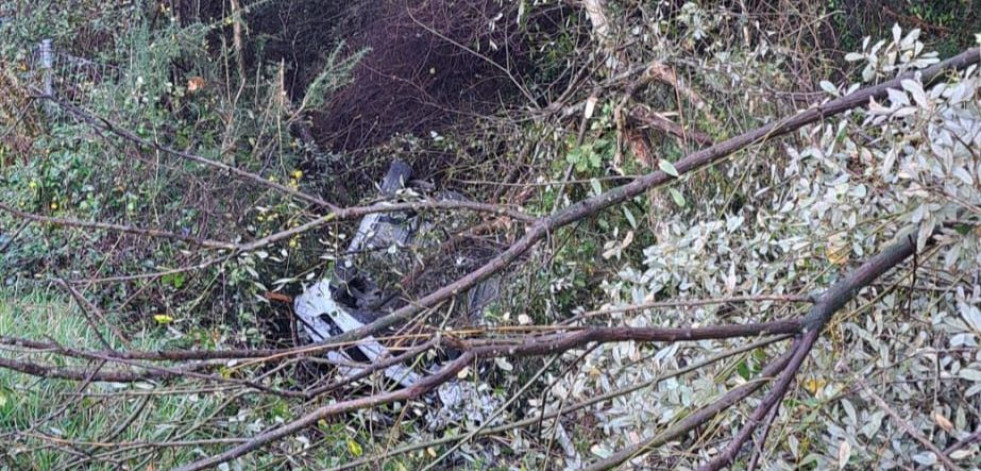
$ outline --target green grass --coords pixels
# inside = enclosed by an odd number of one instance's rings
[[[211,414],[235,412],[220,409],[227,398],[220,394],[167,394],[180,385],[146,383],[126,384],[90,383],[80,392],[81,382],[40,378],[0,368],[0,469],[22,470],[87,469],[118,469],[113,460],[132,469],[165,469],[200,456],[192,447],[161,448],[151,452],[144,448],[125,449],[124,442],[190,440],[226,434],[216,430],[208,419]],[[0,335],[40,340],[51,339],[71,348],[100,350],[102,346],[76,306],[56,293],[0,290]],[[0,351],[0,358],[39,362],[69,368],[84,368],[88,372],[96,365],[76,360],[67,360],[51,354],[37,354],[5,349]],[[163,347],[167,340],[166,333],[150,332],[133,339],[134,348],[149,350]],[[237,426],[226,431],[230,435],[242,432]],[[106,364],[107,369],[119,366]],[[195,429],[196,424],[206,425]]]
[[[187,379],[123,384],[101,382],[89,383],[80,391],[83,382],[41,378],[0,368],[0,470],[70,470],[167,469],[227,450],[232,443],[186,443],[195,440],[246,438],[304,411],[309,405],[241,389],[214,391],[215,383]],[[73,301],[56,290],[43,291],[0,289],[0,336],[55,342],[77,350],[101,350],[105,349]],[[371,435],[370,428],[350,416],[342,421],[325,422],[305,435],[314,443],[299,457],[297,441],[285,441],[277,452],[252,453],[230,464],[229,469],[290,470],[290,459],[313,467],[304,469],[324,469],[358,457],[350,451],[348,440],[357,440],[365,454],[377,452],[389,444]],[[134,350],[151,351],[187,346],[188,337],[161,326],[142,332],[127,331]],[[0,346],[0,359],[11,359],[91,371],[95,364],[51,354],[28,353]],[[410,457],[397,457],[384,461],[383,469],[412,469]],[[146,446],[163,442],[186,442],[179,446]],[[103,337],[113,342],[109,329],[103,329]],[[107,363],[104,369],[118,369],[124,366]]]

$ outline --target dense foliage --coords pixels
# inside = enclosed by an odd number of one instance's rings
[[[976,64],[926,81],[917,74],[981,40],[973,11],[959,20],[933,6],[828,2],[509,1],[202,2],[28,2],[0,1],[0,413],[0,463],[12,469],[156,469],[213,464],[225,469],[429,469],[434,467],[574,469],[606,466],[621,453],[635,469],[693,469],[713,463],[762,409],[767,418],[730,466],[737,469],[900,469],[935,466],[976,468],[981,459],[981,229],[981,78]],[[395,202],[437,229],[419,243],[384,249],[412,266],[381,266],[379,279],[395,287],[403,322],[373,333],[398,353],[432,343],[409,363],[420,372],[468,384],[463,410],[440,408],[448,392],[396,388],[379,374],[353,382],[319,351],[271,349],[306,345],[290,303],[307,285],[337,275],[360,217]],[[527,354],[537,342],[601,328],[651,329],[749,325],[795,318],[892,243],[915,240],[915,254],[865,286],[833,316],[774,410],[759,393],[678,434],[675,427],[744,386],[774,382],[760,375],[787,349],[787,337],[590,342]],[[706,167],[687,172],[687,157],[901,75],[900,87],[782,137],[754,141]],[[480,314],[461,306],[459,284],[483,265],[499,296]],[[418,182],[381,203],[374,185],[396,157],[414,167]],[[590,210],[646,175],[668,179],[604,210]],[[39,46],[50,38],[54,60],[49,69]]]

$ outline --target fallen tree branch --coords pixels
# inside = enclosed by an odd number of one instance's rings
[[[740,402],[765,384],[765,379],[773,377],[783,369],[791,360],[802,341],[798,338],[789,350],[780,357],[768,364],[761,372],[757,381],[748,382],[729,391],[708,405],[687,416],[673,425],[657,436],[624,449],[606,458],[597,461],[583,468],[582,471],[598,471],[613,468],[651,449],[662,445],[687,433],[706,422],[719,413]]]
[[[630,110],[629,117],[634,122],[642,127],[650,127],[685,140],[691,139],[700,146],[705,146],[710,145],[714,142],[710,136],[697,130],[687,131],[680,125],[642,106],[635,106]]]
[[[231,243],[207,239],[200,239],[195,237],[178,234],[172,232],[154,229],[145,229],[127,225],[82,221],[70,218],[59,218],[39,215],[22,211],[0,202],[0,211],[7,212],[22,219],[57,226],[74,227],[88,229],[93,229],[132,234],[141,236],[179,240],[187,243],[206,248],[235,250],[236,245]]]
[[[699,467],[697,471],[716,471],[731,464],[745,443],[752,435],[756,428],[771,411],[778,407],[801,365],[808,355],[813,345],[819,337],[821,331],[811,330],[805,334],[803,340],[796,345],[791,359],[776,381],[762,401],[749,417],[747,422],[732,440],[726,450],[708,463]]]
[[[472,353],[465,353],[434,374],[427,376],[411,387],[395,391],[340,402],[323,406],[281,427],[259,434],[248,441],[223,453],[176,468],[174,471],[197,471],[213,467],[251,452],[263,446],[299,432],[322,419],[343,413],[398,401],[412,400],[450,380],[461,370],[472,362],[475,358]]]
[[[11,345],[79,359],[107,361],[142,368],[141,372],[101,372],[93,377],[93,381],[131,382],[142,380],[171,378],[185,375],[199,379],[229,382],[279,395],[310,398],[365,377],[374,371],[403,362],[436,346],[437,342],[432,340],[416,346],[405,353],[370,365],[355,366],[366,370],[325,386],[304,392],[276,390],[251,381],[217,377],[195,373],[190,369],[181,370],[132,363],[139,360],[172,361],[256,358],[251,362],[238,367],[304,354],[321,353],[344,346],[335,343],[294,349],[255,351],[198,352],[192,351],[162,352],[119,351],[111,350],[98,352],[71,349],[52,343],[0,337],[0,345]],[[446,346],[473,354],[477,358],[539,356],[554,354],[589,345],[628,341],[651,342],[669,342],[795,334],[804,327],[803,318],[762,323],[716,326],[700,328],[646,328],[614,327],[574,328],[569,331],[542,335],[524,336],[514,340],[503,338],[496,339],[458,340],[449,335],[442,336],[441,340]],[[61,379],[78,380],[84,378],[85,372],[26,362],[0,360],[0,366],[37,376]],[[198,363],[191,367],[195,369],[214,365]]]
[[[33,376],[52,379],[60,379],[78,381],[109,382],[125,383],[179,377],[183,374],[191,371],[187,369],[178,371],[171,370],[165,371],[105,371],[99,370],[95,372],[59,367],[24,361],[0,358],[0,368],[16,371]]]
[[[628,340],[649,341],[666,341],[697,340],[794,333],[803,328],[802,319],[786,321],[778,321],[769,323],[680,329],[662,328],[594,328],[573,332],[534,337],[519,344],[501,342],[482,345],[475,345],[449,339],[444,341],[452,347],[465,349],[461,358],[466,358],[470,361],[495,356],[513,356],[546,355],[560,353],[589,344]],[[385,404],[394,401],[414,398],[442,383],[430,384],[435,376],[444,377],[444,382],[453,377],[443,375],[447,368],[455,367],[459,359],[445,366],[438,374],[426,378],[405,390],[416,390],[419,385],[426,385],[426,390],[410,396],[400,396],[390,393],[349,400],[319,409],[301,418],[254,438],[255,443],[240,446],[219,455],[190,464],[179,470],[196,470],[210,467],[253,451],[259,446],[295,433],[317,420],[345,411]]]
[[[440,337],[443,344],[456,349],[476,352],[483,357],[508,355],[515,356],[537,356],[555,353],[557,349],[568,349],[581,347],[591,343],[608,343],[624,341],[659,342],[689,341],[792,334],[800,332],[804,325],[804,317],[760,323],[712,326],[698,328],[598,327],[569,327],[555,328],[556,332],[531,336],[522,335],[516,338],[503,337],[484,339],[457,339],[458,331],[434,331],[424,335],[431,338]],[[170,362],[216,360],[254,360],[250,363],[268,362],[291,357],[315,355],[355,345],[351,343],[332,342],[284,349],[193,350],[149,351],[79,350],[49,342],[5,336],[0,336],[0,346],[17,347],[81,359],[105,359],[109,361],[166,361]],[[424,349],[430,346],[431,340],[414,347],[410,352]],[[360,368],[374,365],[356,365]],[[387,340],[382,336],[377,340]]]
[[[348,341],[372,335],[414,317],[425,310],[466,290],[489,278],[507,267],[549,234],[558,229],[642,194],[648,190],[672,182],[675,178],[662,171],[655,171],[624,185],[586,199],[540,220],[529,227],[527,233],[506,250],[484,265],[459,279],[361,328],[336,336],[336,341]],[[942,77],[948,70],[965,68],[981,61],[981,48],[973,48],[954,57],[917,72],[904,74],[892,80],[853,93],[807,110],[788,118],[770,123],[743,134],[690,154],[673,165],[679,176],[721,161],[733,153],[752,145],[763,143],[829,117],[866,104],[870,99],[885,97],[889,89],[902,89],[902,81],[918,75],[924,84],[932,83]]]
[[[774,385],[724,452],[707,464],[700,467],[698,471],[711,471],[720,469],[732,462],[752,433],[771,409],[777,406],[789,387],[802,363],[834,314],[876,279],[914,254],[916,247],[915,238],[908,234],[915,234],[915,230],[906,230],[898,237],[898,241],[885,248],[819,296],[815,304],[804,318],[804,334],[785,355],[786,359],[774,363],[783,363],[777,371],[781,371]],[[676,425],[655,438],[624,450],[606,459],[598,461],[585,469],[594,470],[607,469],[624,462],[637,454],[684,434],[729,406],[720,407],[713,403],[692,416],[700,415],[702,422],[697,423],[689,422],[690,416],[683,420],[684,427]],[[746,398],[751,392],[744,389],[745,385],[728,392],[720,401],[726,402],[735,397]],[[712,415],[701,414],[705,410],[714,411]],[[761,379],[771,375],[761,372]],[[935,237],[930,239],[931,244],[935,241]],[[758,384],[754,390],[763,384]]]
[[[698,340],[795,333],[803,329],[802,319],[756,324],[679,329],[665,328],[596,328],[529,338],[519,344],[503,342],[484,344],[476,344],[450,339],[444,341],[452,347],[465,349],[461,358],[467,358],[471,361],[494,356],[523,356],[556,354],[589,344],[628,340],[647,341],[667,341]],[[259,446],[295,433],[317,420],[345,411],[374,406],[418,396],[396,396],[393,392],[336,403],[330,408],[322,408],[290,423],[254,438],[257,443],[240,446],[219,455],[193,463],[178,470],[196,470],[210,467],[253,451]],[[426,384],[429,390],[441,384],[429,385],[434,376],[427,377],[409,389],[415,390],[420,384]],[[439,372],[438,376],[460,360],[456,360]],[[447,375],[444,381],[453,377]]]
[[[657,385],[668,379],[678,377],[735,355],[755,350],[777,342],[789,339],[789,336],[777,336],[750,343],[744,346],[717,354],[669,373],[662,374],[652,379],[628,386],[593,397],[556,411],[487,429],[482,430],[477,436],[491,435],[504,432],[554,419],[615,398]],[[383,453],[358,459],[332,468],[327,471],[340,471],[359,467],[375,460],[385,459],[394,456],[438,445],[460,440],[460,436],[452,436],[421,443],[408,445],[387,451]]]
[[[628,341],[651,342],[666,342],[670,343],[682,341],[717,340],[733,338],[791,334],[799,333],[804,326],[802,318],[762,323],[724,325],[699,328],[647,328],[613,327],[589,328],[568,332],[526,337],[516,343],[494,339],[485,341],[459,341],[449,338],[443,340],[450,347],[474,353],[480,358],[499,356],[519,357],[524,356],[537,356],[555,354],[592,344],[599,344]]]

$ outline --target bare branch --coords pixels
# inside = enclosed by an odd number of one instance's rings
[[[554,419],[600,403],[656,385],[670,378],[675,378],[741,353],[752,351],[780,341],[787,340],[790,336],[779,336],[761,340],[714,355],[702,361],[696,362],[669,373],[662,374],[652,379],[643,382],[618,389],[577,403],[560,410],[547,413],[541,416],[536,416],[481,431],[477,436],[490,435],[504,432]],[[417,444],[408,445],[372,456],[367,456],[330,469],[329,471],[339,471],[356,468],[372,461],[411,452],[431,446],[439,445],[460,440],[459,436],[453,436]]]
[[[363,327],[338,336],[336,340],[343,341],[366,337],[411,318],[428,308],[476,285],[504,269],[548,235],[558,229],[639,195],[650,189],[670,183],[675,179],[663,171],[655,171],[630,183],[589,198],[540,220],[531,226],[525,235],[506,250],[480,268],[402,308]],[[829,117],[866,104],[871,98],[882,98],[890,88],[901,88],[901,81],[909,78],[911,74],[905,74],[895,79],[857,91],[849,95],[810,109],[788,118],[768,124],[689,155],[673,164],[680,176],[723,160],[733,153],[752,145],[763,143]],[[981,48],[973,48],[954,57],[918,72],[923,83],[932,83],[949,70],[964,68],[981,61]]]
[[[790,362],[801,343],[801,339],[797,339],[789,350],[780,357],[773,361],[761,371],[759,380],[746,383],[729,391],[708,405],[700,409],[671,426],[661,434],[620,451],[606,458],[599,460],[584,468],[583,471],[597,471],[613,468],[635,457],[681,436],[702,425],[716,415],[741,401],[763,386],[766,379],[774,376],[778,373]]]
[[[952,471],[960,471],[962,468],[953,463],[947,454],[940,450],[931,442],[919,433],[893,409],[860,378],[857,383],[868,396],[908,435],[917,441],[934,454],[941,463],[943,463],[946,469]]]
[[[142,147],[153,149],[157,151],[223,171],[260,186],[267,187],[300,200],[333,210],[339,209],[335,205],[315,196],[300,192],[281,184],[269,180],[259,175],[194,154],[177,150],[143,138],[132,132],[102,117],[98,117],[78,106],[51,96],[44,96],[68,112],[97,129],[108,132]]]
[[[265,445],[294,434],[314,424],[319,420],[346,412],[372,407],[397,401],[412,400],[448,381],[474,360],[475,356],[471,353],[465,353],[439,371],[426,377],[411,387],[395,391],[339,402],[321,407],[287,424],[256,436],[245,443],[220,454],[173,469],[175,471],[197,471],[210,468],[256,450]]]
[[[949,446],[943,450],[943,455],[949,457],[950,454],[956,451],[964,448],[976,442],[981,441],[981,426],[972,433],[966,437]],[[928,466],[922,465],[915,470],[917,471],[925,471]]]
[[[235,250],[237,245],[225,242],[206,239],[201,239],[156,229],[144,229],[126,225],[96,222],[81,221],[76,219],[48,217],[22,211],[0,202],[0,211],[6,212],[23,219],[52,225],[111,231],[149,237],[172,239],[207,248]]]
[[[90,312],[99,318],[99,321],[107,327],[113,334],[127,349],[131,349],[132,346],[127,338],[118,328],[114,323],[108,322],[105,316],[99,308],[91,303],[79,292],[72,286],[62,279],[58,279],[57,282],[62,288],[69,292],[79,305],[81,311],[99,339],[108,350],[114,350],[102,335],[99,329],[99,325],[92,320],[88,314]]]
[[[821,331],[813,330],[806,333],[802,341],[797,344],[793,352],[793,356],[787,366],[782,372],[763,400],[750,416],[747,422],[732,440],[726,450],[708,463],[698,468],[698,471],[716,471],[731,464],[745,443],[768,413],[778,407],[801,365],[810,352],[813,345],[819,337]]]
[[[450,338],[444,339],[448,345],[474,353],[479,357],[508,356],[514,357],[560,353],[594,343],[607,343],[627,341],[654,342],[674,342],[790,334],[797,334],[803,328],[802,319],[792,319],[763,323],[712,326],[701,328],[633,328],[628,327],[586,328],[569,332],[523,338],[516,342],[494,339],[487,341],[458,341]]]

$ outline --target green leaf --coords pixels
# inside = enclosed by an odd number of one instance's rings
[[[598,195],[602,193],[603,189],[601,184],[599,180],[595,178],[591,178],[590,182],[594,195]]]
[[[749,366],[746,361],[742,361],[737,367],[737,371],[740,376],[745,380],[749,380],[751,375]]]
[[[602,157],[599,153],[592,152],[590,155],[589,162],[593,168],[600,168],[602,163]]]
[[[839,93],[837,87],[829,81],[821,81],[819,84],[822,90],[831,95],[837,97],[839,96]]]
[[[363,450],[359,443],[354,440],[349,438],[347,441],[348,450],[354,457],[359,457],[363,454]]]
[[[679,177],[679,173],[672,163],[664,159],[660,159],[659,166],[660,170],[673,177],[677,178]]]
[[[623,208],[624,214],[626,218],[630,224],[632,228],[636,229],[638,226],[635,217],[630,210],[630,209],[625,206]]]
[[[959,375],[962,378],[971,381],[977,382],[981,382],[981,371],[970,369],[965,368],[965,369],[960,370]]]
[[[674,201],[678,206],[683,208],[686,207],[686,202],[684,196],[677,190],[673,188],[669,188],[669,192]]]
[[[175,288],[179,289],[183,286],[185,282],[185,278],[183,273],[176,273],[165,275],[161,277],[161,282],[165,284],[169,284]]]

